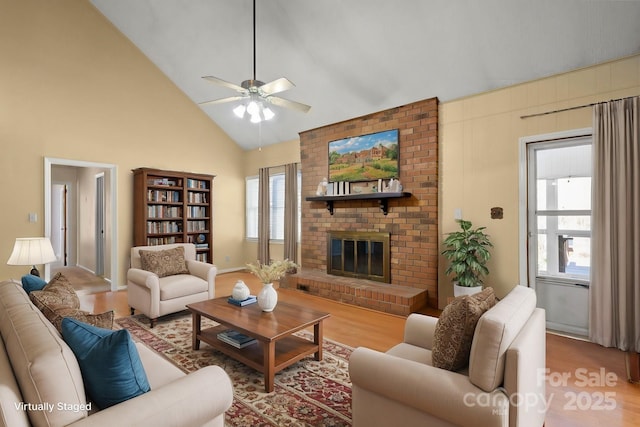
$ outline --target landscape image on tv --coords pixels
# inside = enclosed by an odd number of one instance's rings
[[[329,142],[329,181],[368,181],[372,180],[398,178],[399,163],[398,158],[398,129],[342,139]]]

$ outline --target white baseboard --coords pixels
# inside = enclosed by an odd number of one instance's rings
[[[231,268],[218,270],[218,274],[221,274],[235,272],[245,270],[247,269],[244,267],[233,267],[235,268]]]

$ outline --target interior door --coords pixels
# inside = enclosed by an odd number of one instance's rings
[[[53,268],[58,268],[67,265],[66,247],[67,235],[67,186],[64,184],[52,184],[51,191],[51,241],[54,252],[56,256],[56,261],[50,265]]]
[[[538,305],[547,311],[547,328],[555,330],[584,336],[588,335],[588,303],[591,256],[591,137],[578,137],[563,140],[532,143],[527,145],[528,172],[528,262],[529,282],[535,287],[538,299]]]

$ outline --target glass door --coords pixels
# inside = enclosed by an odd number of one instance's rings
[[[551,329],[586,336],[588,332],[588,295],[591,258],[591,137],[581,137],[567,140],[531,143],[527,145],[528,171],[528,260],[529,282],[534,284],[538,298],[538,305],[547,311],[547,326]]]

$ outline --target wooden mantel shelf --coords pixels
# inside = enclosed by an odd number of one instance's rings
[[[412,196],[410,192],[380,192],[378,193],[365,193],[345,195],[323,196],[310,196],[306,197],[306,201],[324,201],[331,215],[334,213],[334,201],[340,201],[367,200],[377,200],[380,208],[386,216],[388,212],[388,200]]]

